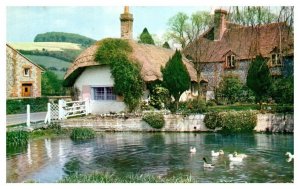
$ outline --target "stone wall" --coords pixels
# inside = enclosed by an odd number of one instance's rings
[[[22,84],[32,84],[31,91],[31,97],[40,97],[41,95],[41,69],[31,62],[25,58],[20,54],[16,51],[8,46],[6,48],[6,94],[7,98],[12,97],[22,97]],[[24,68],[28,68],[30,69],[29,74],[29,76],[24,76]]]
[[[203,121],[205,116],[200,114],[198,115],[192,115],[188,116],[178,115],[165,115],[165,124],[164,128],[160,129],[155,129],[151,127],[139,117],[133,118],[113,118],[107,117],[103,118],[99,116],[89,116],[82,118],[75,118],[61,121],[62,127],[90,127],[97,131],[159,131],[182,132],[207,131],[211,131],[206,128]],[[261,131],[284,132],[293,132],[293,128],[294,124],[293,120],[294,116],[289,114],[290,115],[276,114],[258,114],[257,126],[255,127],[255,131]]]

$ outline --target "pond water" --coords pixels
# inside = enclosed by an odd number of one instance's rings
[[[56,182],[64,176],[70,174],[77,172],[82,173],[90,173],[95,171],[102,172],[112,172],[118,174],[126,174],[130,173],[139,174],[150,174],[160,176],[190,175],[200,183],[209,183],[232,182],[270,183],[294,182],[294,160],[287,163],[285,153],[289,151],[294,154],[294,142],[293,135],[275,134],[251,134],[229,135],[210,133],[140,133],[120,132],[118,133],[104,133],[94,139],[83,142],[75,142],[67,138],[58,138],[35,140],[29,142],[27,148],[23,149],[7,149],[7,155],[6,162],[7,166],[6,176],[7,182],[22,182],[32,180],[43,183],[51,183]],[[237,163],[233,164],[229,162],[228,154],[235,151],[249,155],[242,163]],[[221,148],[226,154],[217,158],[211,158],[211,149],[216,151]],[[203,167],[203,157],[216,165],[213,169],[208,169]],[[197,151],[194,155],[189,152],[189,146],[195,146]]]

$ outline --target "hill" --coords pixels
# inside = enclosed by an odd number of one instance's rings
[[[48,33],[39,34],[34,38],[34,42],[67,42],[80,44],[83,47],[88,47],[95,43],[97,41],[95,40],[78,34],[61,32],[46,32]]]
[[[47,56],[31,55],[23,55],[26,57],[36,64],[40,65],[48,70],[50,70],[55,73],[58,77],[58,79],[63,79],[64,76],[67,70],[71,63],[69,62],[64,61],[59,59]]]

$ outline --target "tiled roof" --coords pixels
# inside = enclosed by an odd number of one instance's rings
[[[265,57],[270,55],[270,54],[275,48],[279,49],[281,42],[281,47],[283,54],[288,55],[293,54],[293,48],[294,43],[293,38],[293,34],[288,28],[285,23],[274,23],[253,27],[255,26],[247,26],[235,25],[231,23],[227,23],[227,27],[220,41],[213,41],[213,28],[211,28],[197,39],[186,47],[183,52],[187,56],[185,57],[190,57],[193,61],[204,62],[224,62],[226,57],[226,53],[230,51],[237,55],[237,59],[249,59],[254,57],[260,54]]]

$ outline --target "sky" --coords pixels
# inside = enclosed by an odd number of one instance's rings
[[[124,6],[104,6],[74,7],[24,6],[20,7],[14,6],[8,6],[6,9],[6,42],[32,42],[37,34],[42,33],[55,31],[58,32],[66,32],[79,34],[98,40],[107,37],[120,37],[120,15],[124,10]],[[130,11],[133,15],[134,20],[133,25],[133,38],[137,38],[145,27],[146,27],[151,34],[155,34],[161,38],[168,28],[168,20],[178,12],[185,12],[188,16],[197,11],[207,11],[211,12],[215,7],[211,6],[188,6],[184,7],[174,6],[130,6]]]

